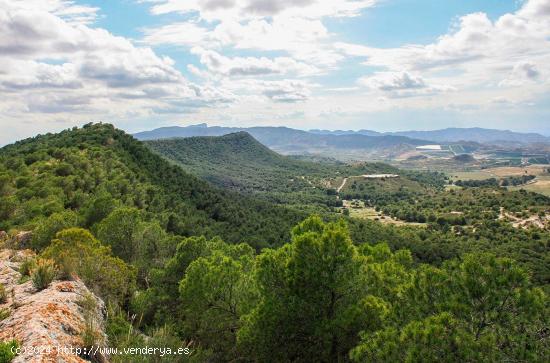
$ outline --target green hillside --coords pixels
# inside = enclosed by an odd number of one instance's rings
[[[281,244],[291,225],[301,218],[298,213],[214,188],[203,181],[164,160],[131,136],[106,124],[90,124],[81,129],[73,129],[53,135],[44,135],[18,142],[0,149],[0,229],[30,229],[59,214],[75,214],[79,224],[92,227],[117,206],[139,209],[148,220],[155,220],[167,231],[184,236],[200,234],[212,237],[218,235],[230,242],[247,242],[257,247]]]
[[[339,172],[341,176],[395,169],[379,164],[320,164],[283,157],[270,151],[243,132],[221,138],[197,138],[148,144],[164,154],[173,152],[181,166],[167,161],[144,144],[107,124],[89,124],[82,128],[31,138],[0,149],[0,231],[0,248],[18,249],[33,248],[39,256],[21,261],[22,281],[30,280],[37,291],[55,280],[81,279],[90,290],[105,301],[108,310],[105,332],[110,346],[120,349],[140,347],[189,348],[191,356],[111,356],[112,362],[395,362],[408,361],[491,362],[495,361],[544,362],[548,354],[548,262],[549,234],[547,230],[515,228],[506,219],[497,219],[500,203],[506,212],[519,214],[525,206],[544,214],[548,199],[533,193],[500,191],[494,188],[466,188],[459,193],[443,191],[441,174],[404,172],[397,178],[369,180],[351,177],[341,194],[364,200],[414,216],[427,211],[492,208],[482,219],[464,212],[468,226],[456,225],[440,217],[423,228],[390,226],[375,221],[352,219],[337,213],[306,217],[293,209],[218,188],[190,174],[232,177],[239,190],[269,199],[284,194],[283,180],[299,173],[309,182]],[[95,346],[102,332],[92,324],[79,336],[86,347]],[[301,193],[307,201],[314,194],[299,188],[285,197],[292,201]],[[18,306],[13,304],[2,312],[0,322]],[[0,305],[9,294],[0,283]],[[272,189],[258,190],[267,181]],[[6,351],[4,343],[0,342],[0,355]],[[89,305],[83,296],[82,308]],[[90,362],[99,357],[85,356]]]
[[[292,204],[307,209],[314,207],[329,207],[338,205],[338,200],[328,181],[342,176],[357,175],[369,173],[396,172],[396,168],[380,163],[365,163],[352,166],[341,163],[324,163],[304,161],[278,154],[263,145],[246,132],[239,132],[218,137],[196,137],[155,140],[145,142],[151,149],[179,165],[187,171],[223,188],[245,193],[249,193],[277,203]]]

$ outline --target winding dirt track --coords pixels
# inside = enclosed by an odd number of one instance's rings
[[[347,177],[345,178],[344,179],[342,183],[337,189],[337,193],[340,193],[341,189],[344,187],[348,179]]]

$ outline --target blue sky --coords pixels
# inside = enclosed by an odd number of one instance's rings
[[[121,0],[117,1],[77,0],[0,0],[0,90],[3,96],[0,102],[0,144],[41,132],[53,131],[92,121],[108,121],[131,132],[169,125],[183,125],[204,122],[214,125],[250,126],[255,125],[284,125],[297,128],[370,129],[385,131],[473,126],[550,133],[550,0],[447,0]]]

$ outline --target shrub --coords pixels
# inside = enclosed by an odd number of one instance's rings
[[[32,282],[34,287],[39,291],[40,291],[48,287],[49,285],[54,279],[56,277],[57,271],[54,261],[50,259],[39,259],[36,264],[36,268],[32,270],[31,275]]]
[[[121,304],[132,290],[135,284],[135,270],[120,259],[112,256],[110,248],[101,244],[89,231],[78,228],[72,228],[59,232],[49,247],[45,249],[42,255],[45,258],[52,258],[58,266],[61,266],[62,274],[74,273],[82,279],[88,288],[108,302],[113,300]]]
[[[36,268],[36,259],[33,257],[29,257],[22,261],[21,265],[20,263],[19,271],[22,276],[30,276],[32,270]]]
[[[16,355],[16,354],[11,352],[20,346],[19,345],[14,339],[13,341],[5,342],[0,342],[0,363],[7,363],[11,362]]]
[[[97,323],[92,319],[86,319],[85,326],[80,336],[82,339],[82,346],[89,352],[93,351],[93,348],[99,346],[103,345],[103,337]],[[92,357],[89,354],[88,357]]]
[[[32,248],[38,251],[40,251],[47,247],[55,236],[57,232],[70,227],[78,225],[78,215],[74,212],[69,210],[58,213],[55,213],[46,218],[41,219],[33,232],[31,243]]]
[[[2,304],[6,302],[7,300],[7,292],[3,284],[0,283],[0,304]]]
[[[84,354],[83,357],[91,360],[92,361],[101,361],[98,357],[94,357],[91,352],[92,352],[94,347],[104,345],[104,339],[100,329],[99,324],[96,320],[95,317],[98,307],[96,299],[90,292],[81,297],[76,303],[81,307],[85,322],[84,330],[81,332],[80,336],[82,340],[82,345],[88,353]]]
[[[10,316],[10,310],[6,308],[2,308],[1,310],[0,308],[0,322]]]
[[[59,267],[58,278],[65,281],[69,281],[73,280],[76,273],[76,262],[66,253],[62,253],[55,259]]]

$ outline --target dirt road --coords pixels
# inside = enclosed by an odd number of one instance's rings
[[[340,193],[341,189],[344,187],[348,179],[347,177],[345,178],[344,179],[342,183],[337,189],[337,193]]]

